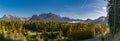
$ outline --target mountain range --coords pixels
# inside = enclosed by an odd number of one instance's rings
[[[0,18],[0,20],[12,21],[25,21],[30,19],[30,17],[22,17],[11,15],[4,15],[4,16]]]
[[[62,17],[59,15],[58,15],[51,13],[45,13],[38,15],[34,15],[31,17],[22,17],[11,15],[4,15],[4,16],[0,18],[0,20],[13,21],[49,21],[60,22],[64,22],[77,23],[79,22],[86,23],[99,24],[107,24],[108,20],[107,19],[109,18],[102,16],[94,20],[90,19],[85,20],[79,19],[72,19],[68,17]]]

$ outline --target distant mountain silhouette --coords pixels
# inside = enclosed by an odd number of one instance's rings
[[[68,17],[62,17],[58,15],[51,13],[43,13],[39,15],[34,15],[30,18],[31,17],[22,17],[10,15],[5,15],[1,18],[0,19],[0,20],[13,21],[48,21],[61,22],[65,22],[76,23],[80,22],[84,23],[97,24],[107,24],[108,20],[107,19],[109,18],[102,16],[94,20],[90,19],[85,20],[79,19],[71,19]]]
[[[24,21],[29,20],[29,17],[22,17],[10,15],[5,15],[1,18],[0,19],[1,20],[12,21]]]
[[[83,22],[87,23],[90,23],[94,20],[90,19],[88,19]]]
[[[33,15],[30,20],[39,20],[52,21],[62,21],[62,18],[58,15],[57,15],[50,13],[45,13],[43,14],[38,15],[40,16],[36,15]]]
[[[33,15],[30,20],[39,20],[52,21],[63,22],[67,22],[70,21],[68,22],[73,21],[84,21],[80,19],[71,19],[67,17],[62,17],[58,15],[51,13],[44,13],[42,14],[38,15],[40,16],[36,15]]]
[[[96,24],[106,24],[107,26],[108,22],[108,17],[107,17],[102,16],[98,18],[91,22],[91,23]]]
[[[96,24],[104,24],[108,25],[108,17],[106,17],[102,16],[94,20],[88,19],[83,22],[85,23]]]
[[[42,20],[42,17],[41,17],[37,15],[33,15],[30,19],[31,20]]]

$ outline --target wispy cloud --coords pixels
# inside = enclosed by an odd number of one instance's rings
[[[107,15],[106,12],[106,2],[103,0],[55,0],[57,1],[53,0],[49,0],[45,1],[47,0],[44,0],[40,1],[35,1],[36,4],[36,2],[40,3],[38,4],[32,9],[30,9],[28,8],[29,9],[25,8],[21,9],[22,6],[23,5],[23,7],[27,5],[21,4],[22,5],[16,5],[15,3],[15,7],[13,3],[13,7],[12,5],[11,2],[13,2],[12,0],[10,3],[11,5],[9,6],[5,4],[1,4],[5,6],[3,7],[8,9],[4,9],[6,10],[0,12],[0,16],[1,15],[9,13],[15,13],[15,15],[26,16],[32,16],[34,12],[35,13],[38,12],[38,14],[46,12],[54,12],[52,13],[56,12],[54,13],[61,15],[62,16],[71,17],[69,18],[73,18],[77,19],[75,18],[84,19],[90,18],[93,19],[97,18],[101,16],[106,16]],[[18,7],[20,9],[16,9],[16,6],[21,6],[20,8]],[[31,0],[30,2],[30,6],[31,6],[33,2]],[[15,10],[10,8],[9,7],[15,8]],[[32,10],[36,8],[37,10],[38,11],[34,10]],[[14,2],[18,3],[18,1],[16,1]],[[37,8],[35,7],[37,6],[40,8]],[[33,6],[35,5],[34,3]],[[27,13],[26,15],[24,14]],[[2,2],[1,0],[0,2]],[[22,3],[21,1],[20,3]],[[38,6],[39,5],[41,6]],[[28,10],[25,10],[26,9]]]
[[[77,19],[75,18],[84,19],[90,18],[91,19],[95,19],[101,16],[107,16],[106,7],[106,2],[102,1],[104,2],[93,3],[89,4],[85,4],[84,6],[79,5],[75,6],[66,6],[66,10],[65,8],[66,11],[62,12],[58,12],[63,16],[66,16],[72,18],[73,18]],[[81,9],[81,7],[82,7],[82,8]]]

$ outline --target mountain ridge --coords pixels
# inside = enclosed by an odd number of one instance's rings
[[[71,19],[68,17],[62,17],[59,15],[58,15],[51,13],[45,13],[38,15],[34,15],[31,17],[22,17],[11,15],[5,15],[1,18],[0,19],[1,20],[14,21],[35,21],[33,20],[40,21],[45,21],[43,20],[47,21],[51,21],[60,22],[64,22],[77,23],[79,22],[86,23],[99,24],[107,24],[108,20],[107,21],[108,18],[104,16],[102,16],[94,20],[90,19],[83,20],[81,19]]]

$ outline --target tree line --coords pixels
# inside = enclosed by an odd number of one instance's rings
[[[1,29],[4,34],[7,30],[7,32],[18,33],[22,33],[26,38],[27,36],[27,40],[31,39],[29,38],[34,36],[32,36],[30,36],[30,34],[35,32],[37,36],[35,36],[33,37],[36,39],[35,37],[40,36],[41,38],[45,40],[48,39],[60,39],[62,41],[63,40],[67,41],[71,40],[75,41],[74,40],[78,41],[76,40],[82,40],[91,38],[96,36],[104,32],[108,27],[105,25],[101,25],[103,24],[99,25],[95,24],[81,23],[75,23],[63,22],[59,22],[45,21],[0,21],[0,31]],[[41,34],[39,35],[39,33],[43,33]]]

